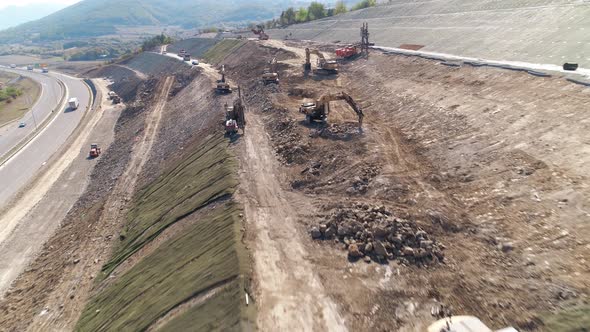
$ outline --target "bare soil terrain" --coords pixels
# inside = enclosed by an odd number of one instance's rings
[[[367,330],[424,331],[436,318],[431,315],[443,306],[454,314],[476,315],[492,328],[513,326],[523,331],[561,330],[549,325],[548,316],[588,305],[589,251],[588,125],[584,110],[590,99],[590,90],[557,78],[542,78],[497,68],[449,67],[434,61],[372,52],[369,57],[342,63],[338,77],[303,75],[304,44],[273,41],[247,42],[226,51],[213,47],[216,63],[185,72],[181,69],[164,77],[146,61],[101,68],[92,74],[107,76],[116,82],[110,87],[131,102],[116,123],[114,142],[92,172],[93,180],[38,257],[20,277],[0,303],[0,326],[7,330],[72,330],[86,305],[83,326],[130,326],[141,320],[146,329],[172,329],[207,322],[201,329],[221,328],[228,317],[241,317],[246,298],[257,310],[256,326],[259,330]],[[170,266],[205,249],[197,246],[185,255],[176,253],[173,240],[185,235],[177,247],[194,246],[188,234],[208,231],[207,216],[227,204],[230,196],[216,197],[206,209],[188,204],[203,198],[200,190],[165,212],[156,208],[181,192],[195,190],[192,184],[211,176],[211,188],[223,177],[230,193],[238,185],[230,220],[210,224],[232,228],[231,218],[243,218],[239,233],[252,258],[252,279],[227,267],[229,277],[203,289],[160,313],[125,322],[138,311],[118,312],[102,291],[132,291],[131,283],[149,274],[151,287],[136,296],[161,291],[158,273],[151,272],[145,261]],[[223,151],[229,156],[201,171],[184,158],[222,130],[223,104],[231,104],[238,94],[214,95],[213,88],[218,67],[224,64],[231,86],[240,90],[247,109],[245,130],[206,151]],[[327,123],[307,123],[298,108],[304,101],[343,91],[351,95],[364,111],[363,130],[358,129],[357,116],[344,101],[333,101]],[[260,78],[270,59],[277,58],[281,85],[264,85]],[[224,274],[214,269],[227,264],[234,248],[213,243],[213,248],[230,257],[191,279]],[[106,264],[127,244],[133,251],[116,265]],[[123,307],[153,310],[155,300],[150,298]],[[136,250],[127,237],[134,231],[148,244]],[[583,319],[570,319],[569,331],[588,329]],[[230,169],[237,169],[240,184],[224,177]],[[213,233],[231,242],[233,233],[219,230]],[[187,184],[178,183],[178,174],[191,171]],[[157,219],[144,230],[134,228],[151,218]],[[151,202],[145,211],[128,205]],[[168,165],[180,160],[182,165],[165,172]],[[174,262],[165,259],[168,252],[178,255]],[[228,151],[236,154],[239,162],[234,165]],[[199,256],[187,261],[186,266],[199,261]],[[188,279],[172,284],[188,285]],[[321,50],[330,55],[330,46]]]
[[[250,122],[266,124],[265,132],[247,130],[244,144],[250,144],[250,135],[269,137],[276,158],[283,163],[282,169],[253,164],[272,157],[262,148],[245,148],[243,183],[256,182],[245,192],[255,196],[256,206],[266,213],[250,212],[253,256],[263,261],[267,251],[288,256],[275,265],[268,260],[256,265],[261,313],[260,326],[290,322],[290,316],[271,314],[295,299],[302,302],[307,298],[304,291],[280,299],[265,283],[264,274],[281,275],[277,268],[292,272],[305,266],[286,253],[300,245],[305,257],[314,264],[306,277],[318,275],[324,291],[310,283],[304,288],[319,296],[325,292],[334,300],[347,327],[355,330],[378,329],[422,330],[432,321],[431,310],[443,304],[457,314],[475,314],[493,328],[512,325],[523,330],[543,330],[542,316],[587,300],[588,244],[580,234],[588,234],[588,197],[582,153],[588,141],[583,106],[590,96],[587,89],[556,79],[546,79],[499,69],[443,66],[434,61],[377,54],[345,65],[338,78],[303,78],[301,67],[293,64],[293,51],[281,59],[281,86],[265,86],[251,74],[263,72],[264,61],[253,63],[227,57],[225,61],[229,76],[243,87],[251,111]],[[337,241],[312,241],[309,231],[335,217],[361,221],[369,211],[369,220],[385,214],[415,227],[444,249],[442,257],[429,263],[390,248],[390,263],[376,263],[372,252],[367,253],[369,264],[347,258],[351,237],[339,236]],[[318,124],[307,125],[297,110],[303,100],[339,91],[349,92],[366,110],[362,135],[356,129],[356,117],[346,104],[334,101],[327,129]],[[264,216],[277,217],[276,223],[295,223],[290,236],[281,237],[281,229],[267,230],[263,225]],[[269,60],[274,52],[243,46],[239,55]],[[310,327],[323,328],[327,317],[318,314]],[[248,167],[264,170],[264,181],[248,173]],[[265,205],[265,197],[290,198]],[[288,278],[305,285],[304,278],[292,273]],[[280,186],[268,184],[269,180],[282,182]]]

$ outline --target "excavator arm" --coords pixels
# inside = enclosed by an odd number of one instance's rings
[[[330,111],[330,107],[329,104],[331,101],[342,100],[346,101],[356,114],[357,114],[359,123],[359,128],[361,128],[364,116],[364,114],[361,108],[354,100],[351,96],[344,92],[342,92],[335,94],[328,94],[324,95],[317,100],[315,104],[317,109],[323,109],[326,117],[327,117]]]

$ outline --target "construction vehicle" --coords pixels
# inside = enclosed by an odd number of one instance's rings
[[[185,53],[183,56],[183,60],[186,61],[191,61],[191,55],[189,53]]]
[[[237,133],[238,129],[242,129],[242,133],[245,134],[245,127],[246,123],[245,118],[245,107],[241,95],[240,89],[238,86],[238,99],[235,100],[232,106],[225,105],[225,120],[224,124],[226,135],[231,136]]]
[[[304,69],[306,72],[312,69],[310,58],[312,53],[318,57],[317,62],[317,69],[313,71],[315,74],[328,75],[333,75],[338,74],[338,62],[334,60],[326,60],[323,54],[317,50],[313,49],[306,48],[306,61],[304,65]]]
[[[517,332],[517,330],[511,327],[505,328],[498,330],[494,331],[489,328],[482,322],[478,318],[471,316],[450,316],[437,321],[429,326],[427,332],[469,332],[473,331],[482,332]]]
[[[302,104],[299,110],[301,113],[305,114],[307,123],[311,123],[317,121],[326,122],[330,111],[330,101],[342,100],[346,101],[357,115],[359,124],[359,129],[362,128],[362,123],[364,115],[360,106],[356,103],[352,97],[344,92],[341,92],[336,94],[326,94],[322,96],[314,102],[306,102]]]
[[[73,110],[76,110],[79,106],[79,102],[77,98],[75,97],[71,98],[70,98],[68,102],[69,107]]]
[[[48,73],[49,71],[47,65],[48,64],[41,64],[42,73]]]
[[[361,52],[358,46],[359,45],[347,45],[347,46],[340,48],[335,51],[337,57],[344,59],[350,59],[361,54]]]
[[[265,85],[268,84],[272,83],[279,84],[279,77],[276,69],[276,65],[277,63],[276,58],[273,58],[269,63],[269,68],[265,70],[262,76],[262,79]]]
[[[113,104],[117,104],[121,103],[121,98],[117,95],[115,93],[115,95],[111,97],[112,102]]]
[[[92,143],[90,148],[89,157],[91,158],[95,158],[99,156],[100,156],[101,152],[101,148],[97,146],[99,145],[95,143]]]
[[[374,43],[370,43],[369,40],[368,23],[363,23],[361,30],[361,42],[359,43],[348,45],[338,49],[337,48],[335,52],[337,57],[344,59],[351,59],[364,53],[367,57],[369,53],[369,47],[374,45]]]
[[[221,94],[227,93],[231,93],[232,91],[230,86],[229,83],[226,82],[225,76],[225,72],[224,65],[222,65],[221,75],[222,75],[221,79],[217,81],[216,90],[219,93],[223,93]]]
[[[33,71],[34,68],[33,65],[28,65],[27,68],[27,70],[32,71]]]
[[[251,31],[256,35],[258,36],[259,40],[268,40],[269,38],[269,37],[264,31],[264,26],[262,25],[257,25],[257,27],[252,29]]]

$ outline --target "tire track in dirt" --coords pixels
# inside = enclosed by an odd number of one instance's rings
[[[346,331],[347,329],[335,303],[327,294],[311,262],[307,259],[308,255],[296,226],[298,214],[290,194],[282,190],[279,180],[280,172],[278,164],[270,146],[261,121],[256,114],[249,113],[249,132],[243,138],[241,185],[240,193],[238,197],[244,205],[248,222],[255,237],[253,245],[254,267],[257,285],[258,329],[265,331]]]
[[[90,294],[95,276],[99,273],[101,268],[101,264],[92,264],[92,261],[98,258],[103,261],[109,258],[111,246],[105,246],[103,242],[87,241],[77,251],[80,263],[72,266],[69,270],[65,270],[61,280],[52,293],[48,297],[48,301],[44,304],[48,308],[55,308],[62,307],[61,311],[55,311],[49,314],[36,316],[27,330],[35,331],[72,330]],[[162,114],[175,77],[166,77],[157,98],[158,102],[147,117],[144,134],[133,150],[130,161],[106,202],[98,225],[118,225],[124,217],[126,203],[132,198],[139,175],[148,159],[157,134]]]

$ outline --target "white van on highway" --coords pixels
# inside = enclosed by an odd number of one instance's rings
[[[73,97],[74,98],[70,98],[68,102],[69,107],[73,110],[77,109],[79,106],[79,102],[77,98]]]

